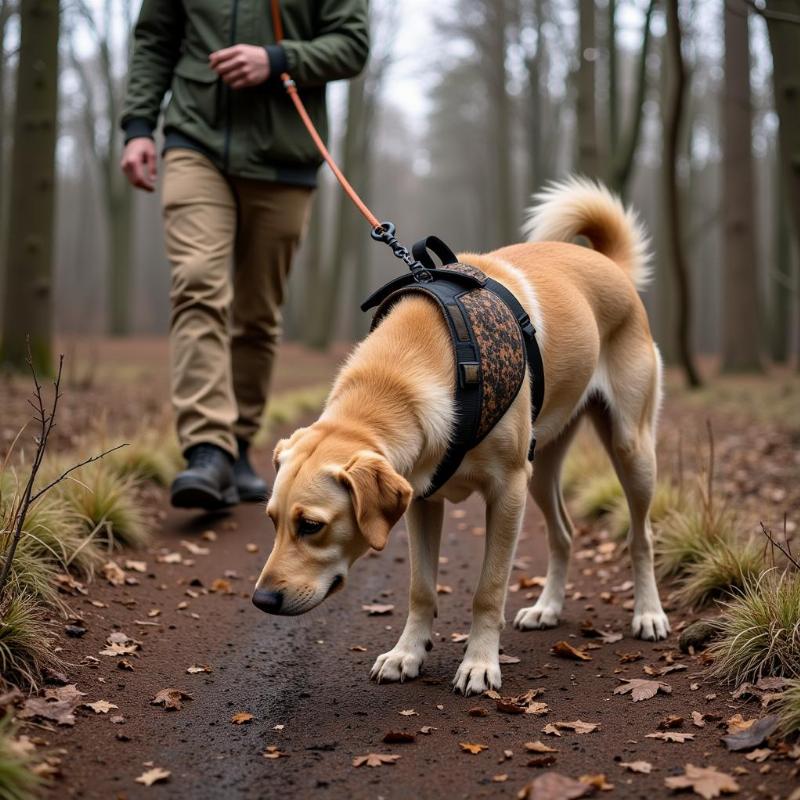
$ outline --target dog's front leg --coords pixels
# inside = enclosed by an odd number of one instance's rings
[[[409,611],[404,630],[394,648],[378,657],[371,671],[371,677],[379,682],[403,681],[417,677],[426,655],[433,645],[431,640],[433,620],[436,614],[437,598],[436,586],[443,513],[443,501],[415,500],[411,504],[406,514],[409,539],[410,567],[411,575],[410,582]]]
[[[519,470],[491,496],[487,497],[485,554],[481,573],[473,601],[473,620],[465,654],[453,681],[454,690],[467,695],[481,693],[489,688],[498,689],[501,685],[501,672],[499,664],[499,647],[500,633],[505,624],[504,613],[508,582],[516,544],[526,503],[528,476],[527,470]]]

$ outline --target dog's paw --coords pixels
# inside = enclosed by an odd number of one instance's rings
[[[656,641],[665,639],[671,631],[671,627],[668,619],[665,613],[659,609],[659,611],[639,613],[634,613],[632,624],[632,629],[634,636],[640,639],[647,640]]]
[[[520,609],[515,618],[514,623],[514,627],[520,630],[542,629],[555,627],[559,624],[560,609],[553,605],[543,604],[537,602],[534,606]]]
[[[492,658],[478,658],[472,657],[468,654],[460,664],[452,683],[454,691],[465,696],[482,693],[490,689],[500,689],[502,682],[499,660],[497,654]]]
[[[370,674],[371,679],[379,683],[400,682],[413,679],[418,676],[425,657],[426,648],[423,646],[410,648],[397,646],[389,651],[377,657]]]

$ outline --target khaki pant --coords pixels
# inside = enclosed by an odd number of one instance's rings
[[[175,149],[166,152],[163,191],[163,208],[167,254],[172,265],[171,318],[172,399],[182,451],[201,442],[212,443],[235,455],[237,437],[249,441],[258,430],[268,394],[275,351],[281,335],[281,308],[291,262],[306,223],[312,189],[249,179],[225,177],[203,154],[189,149]]]

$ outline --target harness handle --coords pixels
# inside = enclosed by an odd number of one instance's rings
[[[451,249],[438,237],[434,235],[429,235],[424,239],[417,241],[412,248],[412,253],[415,259],[430,270],[437,268],[433,260],[430,255],[429,251],[433,252],[439,259],[442,266],[444,266],[457,263],[457,258]]]

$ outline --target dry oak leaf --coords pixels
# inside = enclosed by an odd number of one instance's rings
[[[265,759],[277,759],[283,757],[288,757],[290,754],[280,751],[277,746],[273,745],[268,745],[262,755]]]
[[[199,664],[193,664],[186,669],[186,672],[189,674],[210,673],[212,670],[211,666],[207,664],[197,665]]]
[[[758,763],[761,763],[767,760],[774,751],[770,748],[758,748],[753,750],[745,755],[745,759]]]
[[[538,740],[533,742],[526,742],[524,745],[528,752],[545,753],[554,753],[558,752],[557,749],[551,747]]]
[[[695,734],[687,733],[683,733],[675,731],[665,731],[663,732],[659,732],[647,734],[645,738],[657,739],[669,742],[679,743],[683,743],[687,741],[691,741],[695,738]]]
[[[560,730],[570,730],[578,734],[587,734],[593,732],[599,728],[599,723],[591,723],[578,720],[568,722],[558,721],[554,723],[546,725],[541,731],[548,734],[554,734],[560,736]]]
[[[114,642],[110,644],[98,653],[101,655],[115,657],[132,654],[139,649],[139,645],[136,643],[123,644]]]
[[[177,710],[182,708],[182,699],[192,699],[191,695],[179,689],[173,688],[166,688],[159,691],[151,701],[151,705],[163,705],[165,710]]]
[[[692,723],[697,727],[701,728],[705,727],[705,716],[703,713],[696,711],[691,712],[692,719]]]
[[[638,760],[631,762],[620,762],[619,765],[631,772],[645,774],[650,774],[652,767],[652,763],[642,760]]]
[[[59,725],[73,726],[76,720],[73,712],[75,707],[81,703],[68,700],[49,700],[39,697],[31,697],[26,700],[23,706],[16,715],[18,719],[31,719],[37,717],[55,722]]]
[[[757,722],[757,718],[746,720],[743,718],[741,714],[737,713],[728,719],[726,722],[728,726],[728,734],[734,734],[739,733],[748,729]]]
[[[737,793],[740,787],[733,777],[719,771],[713,767],[697,767],[691,764],[685,764],[685,774],[681,776],[668,777],[664,779],[665,785],[672,789],[692,789],[694,793],[702,797],[706,800],[711,800],[718,797],[722,794]]]
[[[234,714],[231,719],[231,723],[239,725],[249,723],[254,717],[250,712],[241,711]]]
[[[155,767],[146,771],[136,778],[135,781],[148,787],[156,783],[167,781],[171,774],[171,772],[159,767]]]
[[[392,613],[394,608],[394,604],[383,604],[375,603],[373,604],[366,604],[362,605],[362,610],[366,612],[369,616],[388,615]]]
[[[499,656],[499,664],[511,665],[520,663],[521,659],[518,657],[501,653]]]
[[[402,757],[399,755],[387,754],[369,753],[369,754],[355,757],[352,762],[353,767],[369,766],[367,767],[379,767],[383,765],[393,765]]]
[[[97,714],[107,714],[112,709],[116,709],[119,707],[104,700],[100,700],[93,703],[84,703],[83,706],[90,708]]]
[[[147,570],[147,563],[143,561],[129,560],[124,561],[125,568],[139,573],[145,573]]]
[[[590,656],[581,650],[575,648],[564,640],[557,642],[551,647],[551,653],[559,657],[579,661],[588,661],[592,660]]]
[[[190,541],[185,540],[181,540],[181,544],[187,551],[193,555],[209,555],[211,551],[210,552],[210,548],[204,547],[196,544]]]
[[[102,566],[101,572],[111,586],[120,586],[124,584],[126,575],[116,562],[112,561],[109,561]]]
[[[459,745],[462,751],[467,752],[471,754],[479,754],[484,750],[489,749],[487,745],[465,742],[459,742]]]
[[[586,784],[555,772],[546,772],[536,778],[521,789],[517,795],[518,800],[574,800],[589,795],[594,791],[592,787]]]
[[[416,716],[419,714],[413,709],[405,709],[398,712],[400,715],[407,716]]]
[[[633,678],[635,679],[619,679],[624,682],[614,689],[614,694],[624,694],[631,693],[633,702],[649,699],[655,696],[659,691],[668,694],[672,693],[672,688],[668,684],[658,681],[651,681],[643,679]]]
[[[593,788],[594,789],[604,791],[609,791],[613,789],[614,785],[607,782],[605,774],[589,774],[580,776],[578,780],[582,783]]]
[[[173,564],[180,564],[183,559],[182,555],[178,552],[169,552],[164,554],[157,556],[156,560],[160,563]]]

